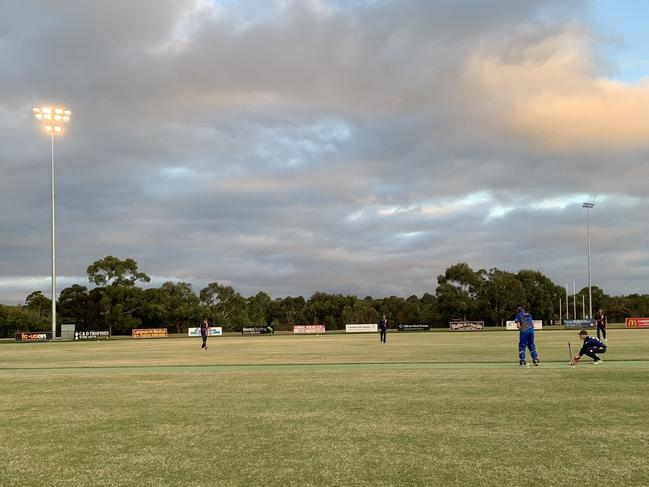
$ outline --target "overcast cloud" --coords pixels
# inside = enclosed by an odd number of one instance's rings
[[[616,62],[599,54],[616,41],[591,20],[589,2],[574,0],[257,0],[18,1],[0,3],[0,303],[21,302],[29,291],[49,288],[49,139],[39,135],[30,107],[53,101],[74,111],[66,136],[56,140],[59,288],[84,279],[87,264],[106,255],[134,258],[158,285],[166,279],[191,281],[197,290],[212,280],[227,283],[247,295],[262,289],[275,296],[305,294],[320,290],[377,296],[434,293],[436,278],[450,264],[466,261],[475,268],[538,269],[562,283],[586,284],[585,200],[593,200],[593,282],[611,293],[649,293],[649,200],[647,196],[649,141],[649,78],[630,85],[612,81]]]

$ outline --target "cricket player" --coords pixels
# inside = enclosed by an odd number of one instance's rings
[[[379,323],[380,339],[381,342],[385,344],[387,339],[387,332],[389,327],[388,325],[388,321],[385,315],[383,315],[382,318]]]
[[[205,351],[207,351],[207,339],[209,327],[209,323],[207,319],[205,317],[201,323],[200,332],[201,330],[202,344],[201,349]]]
[[[605,353],[607,349],[607,345],[598,339],[589,336],[587,330],[580,330],[579,335],[580,339],[583,340],[583,344],[578,356],[573,357],[573,364],[577,364],[583,355],[590,357],[593,361],[594,366],[602,362],[601,358],[597,354]]]
[[[514,320],[516,323],[519,330],[519,352],[520,366],[525,367],[527,366],[526,357],[526,348],[529,349],[534,366],[539,366],[539,361],[534,340],[534,330],[533,319],[530,313],[527,313],[522,306],[519,306]]]
[[[607,340],[606,332],[607,324],[607,317],[601,308],[596,315],[597,337],[600,341],[600,331],[606,343]]]

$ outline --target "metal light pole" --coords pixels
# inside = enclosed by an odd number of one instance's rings
[[[577,316],[577,304],[576,291],[576,281],[573,281],[573,317],[576,321],[578,319]]]
[[[35,119],[39,121],[45,133],[50,136],[51,146],[51,292],[52,306],[51,310],[52,320],[52,340],[56,340],[56,231],[55,208],[55,176],[54,153],[54,141],[55,135],[63,135],[63,125],[70,120],[71,113],[70,110],[52,106],[34,107],[33,112]]]
[[[588,277],[589,301],[589,313],[588,318],[592,320],[592,300],[591,277],[591,248],[590,225],[590,211],[595,205],[595,203],[587,202],[582,204],[582,207],[587,209],[587,232],[588,246],[587,255]]]
[[[566,283],[565,287],[566,295],[566,319],[569,320],[569,297],[568,290],[568,286]]]

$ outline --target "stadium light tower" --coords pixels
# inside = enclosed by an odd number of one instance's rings
[[[40,124],[44,133],[50,137],[51,145],[51,280],[52,316],[52,340],[56,340],[56,248],[55,203],[55,176],[54,153],[54,142],[55,136],[63,135],[64,131],[64,125],[70,120],[71,114],[70,110],[61,107],[53,106],[42,106],[33,108],[32,111],[35,118]]]
[[[590,225],[590,213],[591,209],[595,206],[596,203],[586,202],[582,204],[582,207],[587,209],[587,232],[588,246],[587,255],[588,277],[589,303],[589,313],[588,318],[592,320],[592,300],[591,277],[591,248]]]

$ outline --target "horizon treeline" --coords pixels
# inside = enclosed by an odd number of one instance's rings
[[[212,282],[197,293],[188,282],[165,282],[159,287],[142,288],[138,285],[151,281],[149,276],[139,270],[135,260],[108,256],[92,263],[87,269],[89,287],[76,284],[62,290],[57,301],[57,327],[62,323],[75,324],[77,330],[111,330],[113,334],[129,334],[133,327],[167,327],[170,333],[182,333],[205,317],[226,331],[239,331],[243,326],[270,325],[279,330],[288,329],[295,324],[325,324],[328,329],[342,329],[347,323],[376,323],[384,313],[393,325],[400,323],[425,323],[445,328],[452,319],[483,320],[487,326],[500,325],[512,318],[517,305],[523,304],[537,320],[559,320],[559,299],[563,301],[563,311],[565,319],[565,289],[540,272],[533,270],[524,270],[514,273],[494,268],[474,271],[466,262],[452,265],[431,284],[431,291],[420,296],[412,295],[406,298],[393,296],[379,298],[317,292],[307,299],[303,296],[272,298],[263,291],[246,298],[230,286]],[[15,306],[0,305],[0,337],[12,336],[16,331],[50,330],[51,325],[51,301],[40,291],[34,291],[26,297],[24,304]],[[649,295],[610,296],[595,285],[592,289],[593,311],[603,308],[612,323],[628,317],[649,316]],[[577,295],[577,318],[583,318],[582,295],[588,307],[588,288],[583,288]],[[570,303],[570,317],[574,319],[572,297]]]

